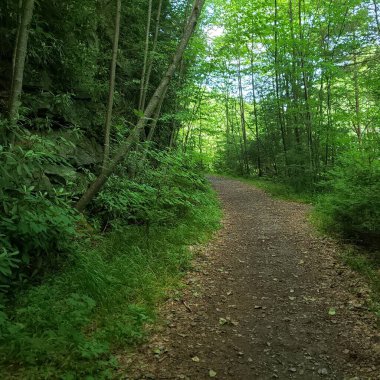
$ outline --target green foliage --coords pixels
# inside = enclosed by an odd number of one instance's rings
[[[315,197],[312,193],[306,192],[299,192],[295,191],[294,187],[287,184],[279,181],[275,181],[271,178],[262,177],[264,178],[238,178],[242,181],[253,185],[267,192],[276,198],[293,201],[304,203],[315,203]]]
[[[196,172],[199,164],[193,155],[188,155],[170,152],[149,151],[146,158],[139,156],[135,158],[139,163],[137,176],[132,180],[122,176],[112,175],[105,188],[95,200],[92,213],[102,217],[102,224],[114,221],[141,224],[150,226],[154,225],[171,224],[193,212],[194,208],[201,206],[204,202],[204,192],[207,188],[205,178]]]
[[[117,362],[113,355],[115,350],[132,346],[142,341],[146,335],[145,325],[153,321],[157,304],[177,286],[182,274],[188,267],[191,255],[186,246],[204,241],[219,226],[220,212],[216,197],[204,180],[193,172],[166,176],[165,186],[177,187],[183,192],[179,196],[194,201],[194,195],[190,193],[197,189],[196,203],[191,211],[169,223],[153,224],[148,232],[144,226],[132,225],[121,227],[102,237],[85,239],[73,252],[62,271],[53,275],[42,284],[32,288],[17,297],[15,302],[0,310],[0,349],[2,353],[0,360],[0,377],[6,378],[10,370],[13,377],[25,379],[54,377],[59,378],[85,378],[91,376],[98,379],[109,378]],[[155,163],[159,166],[171,165],[179,169],[194,165],[189,157],[171,156],[155,153]],[[190,187],[192,176],[200,181]],[[141,184],[134,187],[128,180],[128,188],[139,189]],[[162,175],[163,167],[157,169]],[[113,216],[123,215],[117,211]],[[173,168],[166,167],[169,173]]]
[[[346,155],[335,169],[330,172],[329,179],[325,184],[327,193],[321,197],[317,205],[316,212],[322,226],[327,231],[339,234],[346,238],[361,242],[369,245],[380,241],[380,161],[377,159],[373,159],[367,154],[358,153]]]
[[[69,165],[57,155],[53,143],[46,139],[35,136],[25,135],[16,146],[0,147],[0,276],[0,286],[4,289],[9,287],[12,282],[21,281],[30,276],[34,276],[54,261],[59,253],[66,252],[75,233],[75,222],[79,219],[69,202],[69,193],[60,187],[54,187],[45,173],[47,167]]]

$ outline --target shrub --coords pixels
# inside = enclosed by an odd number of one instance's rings
[[[338,166],[329,175],[329,179],[325,184],[327,193],[320,198],[316,208],[316,213],[324,229],[361,243],[370,244],[380,240],[380,161],[377,159],[372,159],[366,155],[357,153],[355,154],[346,155],[340,162]]]
[[[207,188],[206,181],[201,175],[196,173],[198,162],[190,155],[185,155],[177,153],[157,152],[150,152],[145,160],[140,166],[139,171],[133,180],[121,175],[112,175],[104,189],[98,196],[93,204],[92,214],[100,215],[103,225],[116,220],[131,224],[142,224],[148,226],[166,224],[172,224],[184,217],[204,201],[204,193]]]
[[[75,233],[75,223],[78,217],[69,202],[69,194],[60,187],[53,186],[45,174],[45,167],[54,165],[69,166],[55,153],[53,144],[47,140],[37,136],[25,136],[18,146],[0,147],[0,285],[3,289],[9,287],[12,282],[36,275],[42,269],[48,267],[51,260],[59,253],[65,251]]]
[[[205,192],[198,191],[199,206],[186,216],[175,220],[169,225],[154,225],[149,231],[149,239],[145,226],[129,225],[96,238],[79,239],[63,270],[45,277],[42,284],[30,287],[15,296],[14,302],[8,302],[5,307],[0,306],[0,378],[38,379],[49,378],[76,379],[105,379],[118,377],[113,368],[118,364],[113,354],[139,343],[147,336],[146,324],[154,320],[157,303],[163,301],[178,285],[178,281],[190,264],[191,254],[187,246],[206,240],[219,225],[220,213],[216,196],[204,182]]]

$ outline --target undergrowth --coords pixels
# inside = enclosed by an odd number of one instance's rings
[[[336,167],[328,173],[327,180],[321,184],[322,193],[318,200],[317,206],[315,212],[315,218],[318,220],[320,228],[327,232],[338,236],[360,245],[370,247],[379,246],[380,240],[380,162],[377,157],[373,158],[371,153],[358,151],[360,152],[352,152],[342,157]]]
[[[112,367],[117,365],[116,359],[111,355],[114,349],[139,343],[145,337],[144,324],[154,321],[156,304],[163,300],[168,291],[176,285],[189,264],[191,256],[186,246],[204,241],[217,228],[219,220],[219,208],[211,191],[206,195],[213,200],[197,209],[189,216],[174,227],[155,227],[149,230],[149,236],[144,227],[132,226],[113,232],[107,236],[96,241],[89,240],[81,245],[66,269],[58,276],[52,277],[39,286],[28,291],[19,298],[17,304],[7,310],[8,314],[15,316],[6,323],[4,312],[0,312],[1,324],[1,357],[3,368],[2,378],[20,378],[24,379],[57,378],[72,379],[87,378],[107,378],[112,376]]]
[[[118,364],[115,353],[133,347],[143,341],[146,336],[146,325],[155,322],[155,311],[171,290],[178,286],[181,278],[191,262],[191,254],[187,247],[205,241],[219,227],[220,209],[215,194],[202,176],[196,174],[196,165],[190,157],[158,154],[149,158],[153,169],[147,167],[131,182],[123,176],[113,178],[108,187],[101,193],[90,209],[95,225],[108,226],[105,234],[95,233],[83,235],[74,242],[66,261],[62,261],[54,271],[47,272],[37,285],[30,283],[13,293],[0,293],[0,379],[111,379]]]

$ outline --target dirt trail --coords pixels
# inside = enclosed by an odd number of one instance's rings
[[[358,276],[336,260],[336,248],[334,241],[316,236],[306,219],[310,206],[273,199],[262,191],[235,180],[210,178],[220,197],[225,211],[223,227],[213,241],[198,252],[193,271],[186,277],[187,286],[180,295],[169,300],[162,309],[163,327],[136,355],[125,359],[125,371],[120,377],[130,379],[246,379],[380,379],[380,337],[376,330],[376,320],[367,307],[368,291]]]

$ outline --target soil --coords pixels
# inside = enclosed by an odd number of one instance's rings
[[[221,200],[224,211],[223,227],[207,246],[193,248],[196,252],[193,268],[184,280],[186,285],[181,292],[172,296],[161,309],[162,326],[137,353],[122,357],[123,367],[119,378],[128,379],[234,379],[238,380],[259,379],[380,379],[380,336],[375,315],[369,310],[369,290],[359,275],[343,265],[339,257],[340,247],[331,239],[317,235],[308,220],[310,205],[273,199],[263,191],[235,180],[220,178],[210,178]]]

